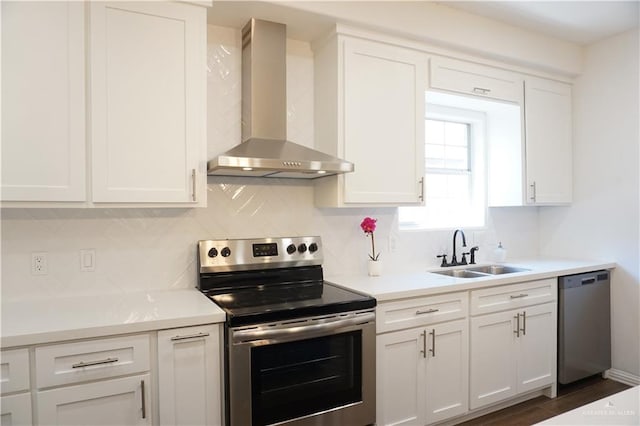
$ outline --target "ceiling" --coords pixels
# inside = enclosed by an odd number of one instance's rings
[[[485,1],[481,0],[465,1],[439,0],[434,3],[532,30],[553,37],[583,45],[589,44],[638,26],[640,14],[640,0],[619,1],[611,0],[592,1],[586,0],[554,1]],[[288,34],[291,38],[310,41],[327,32],[335,21],[328,16],[310,13],[302,6],[307,0],[282,1],[278,0],[264,1],[222,1],[216,0],[209,10],[208,21],[212,24],[241,28],[251,16],[286,23]],[[398,8],[405,4],[409,7],[417,2],[431,0],[387,1],[388,7]],[[299,1],[300,8],[290,7]],[[364,5],[366,1],[358,0]],[[314,0],[315,4],[322,3]],[[372,0],[380,4],[378,0]]]
[[[620,1],[477,1],[439,1],[440,4],[504,22],[548,35],[557,38],[583,45],[587,45],[633,28],[638,26],[640,14],[640,0]]]

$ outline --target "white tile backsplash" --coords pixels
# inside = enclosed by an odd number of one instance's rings
[[[371,243],[358,226],[365,216],[377,217],[376,246],[384,263],[384,272],[423,269],[439,265],[435,254],[451,251],[452,231],[402,232],[397,229],[397,209],[391,208],[317,209],[313,201],[313,183],[305,180],[208,177],[208,207],[200,209],[2,209],[2,299],[7,300],[41,297],[62,297],[73,294],[93,294],[190,287],[196,286],[196,243],[199,239],[307,235],[319,235],[323,238],[325,274],[356,273],[366,274],[366,262]],[[240,139],[240,35],[238,30],[209,25],[208,69],[208,156],[213,156],[237,144]],[[538,255],[538,221],[536,208],[490,209],[488,227],[482,231],[466,231],[468,243],[480,245],[479,259],[488,259],[491,251],[499,239],[505,245],[511,258]],[[313,56],[307,43],[292,41],[288,43],[288,139],[313,147]],[[35,250],[49,253],[49,274],[44,276],[33,276],[30,272],[31,254]],[[79,255],[81,249],[95,249],[96,267],[94,272],[81,272]],[[389,251],[389,235],[396,239],[396,251]]]

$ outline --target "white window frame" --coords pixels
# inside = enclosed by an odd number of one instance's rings
[[[488,214],[487,199],[487,178],[486,143],[486,123],[487,117],[484,112],[437,104],[427,103],[425,115],[425,119],[455,122],[469,124],[469,161],[470,179],[473,215],[471,220],[453,223],[426,223],[426,220],[412,222],[402,221],[401,209],[422,209],[426,217],[426,211],[429,207],[429,199],[425,196],[425,207],[399,207],[399,222],[400,230],[444,230],[465,227],[465,229],[482,229],[486,228]],[[425,164],[425,186],[429,186],[428,171]]]

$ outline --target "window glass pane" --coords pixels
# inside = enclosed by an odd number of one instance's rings
[[[445,138],[447,145],[455,145],[467,147],[468,143],[468,129],[469,125],[465,123],[447,122],[443,122],[446,137]]]
[[[449,169],[460,170],[469,170],[468,157],[468,150],[466,147],[452,146],[447,146],[445,149],[445,168]]]

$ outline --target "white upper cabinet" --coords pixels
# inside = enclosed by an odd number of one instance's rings
[[[3,201],[84,201],[86,197],[85,182],[85,67],[84,44],[84,6],[82,2],[1,2],[2,51],[2,185],[1,192]]]
[[[420,52],[380,42],[354,38],[338,34],[315,51],[315,142],[318,149],[355,163],[355,171],[349,174],[318,179],[316,186],[316,205],[323,207],[419,205],[423,202],[424,150],[424,91],[426,87],[426,56]]]
[[[565,83],[528,76],[525,80],[525,115],[527,198],[526,203],[534,205],[564,204],[572,202],[572,115],[571,86]]]
[[[430,59],[430,88],[438,89],[476,96],[518,103],[522,103],[522,76],[516,73],[483,65],[448,58],[434,57]]]
[[[2,2],[2,198],[8,205],[45,206],[94,206],[100,203],[124,203],[129,206],[206,206],[206,8],[182,3],[164,2],[114,3],[90,2]]]
[[[161,2],[119,3],[92,3],[90,24],[91,64],[91,93],[93,202],[165,202],[194,203],[198,201],[198,187],[202,189],[206,183],[204,172],[205,132],[206,79],[205,70],[206,48],[206,13],[204,9],[177,3]]]

